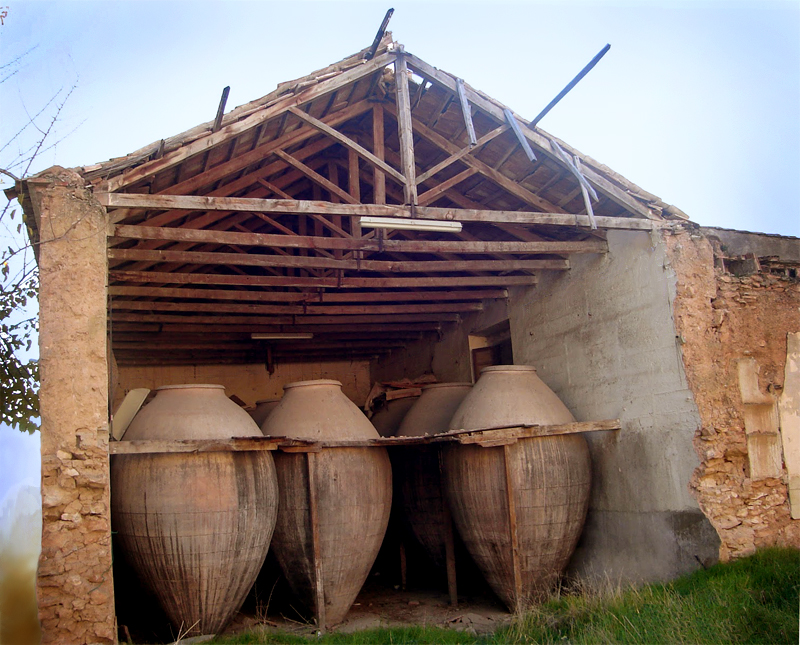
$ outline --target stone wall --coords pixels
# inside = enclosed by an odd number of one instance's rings
[[[40,378],[43,531],[37,588],[43,643],[116,643],[116,633],[112,573],[109,496],[108,424],[108,375],[106,357],[106,212],[83,187],[84,181],[74,172],[55,167],[46,174],[26,182],[41,241],[38,252],[40,276]]]
[[[800,545],[800,520],[791,518],[787,487],[787,473],[782,461],[776,414],[770,413],[783,389],[787,350],[787,334],[800,331],[800,286],[796,278],[759,273],[738,277],[725,273],[718,258],[716,270],[712,245],[705,236],[684,231],[666,237],[670,262],[678,275],[675,309],[676,329],[680,340],[686,376],[703,420],[693,442],[701,462],[690,481],[695,497],[721,537],[720,559],[727,560],[752,553],[758,547],[773,545]],[[759,428],[751,428],[754,419]]]

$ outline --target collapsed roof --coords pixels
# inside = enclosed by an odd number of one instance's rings
[[[535,284],[540,271],[565,271],[572,253],[606,253],[605,230],[615,228],[646,230],[682,213],[527,122],[496,101],[407,52],[386,34],[375,51],[365,50],[300,79],[280,84],[275,91],[198,127],[108,162],[78,169],[109,211],[109,288],[114,352],[121,364],[369,359],[390,352],[482,308],[485,300],[507,297],[509,287]],[[444,223],[451,230],[424,230]]]

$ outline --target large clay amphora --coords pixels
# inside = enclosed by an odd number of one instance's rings
[[[588,508],[591,474],[590,458],[587,443],[579,434],[527,438],[496,447],[451,444],[443,452],[443,462],[446,493],[455,524],[468,550],[495,592],[511,610],[521,610],[544,597],[563,573],[580,535]],[[492,366],[484,369],[480,378],[451,419],[450,429],[477,430],[525,425],[548,425],[574,422],[574,417],[559,399],[538,377],[533,366]]]
[[[438,445],[398,447],[392,451],[392,462],[403,511],[413,534],[436,565],[443,568],[445,564],[445,551],[450,519],[443,496]],[[472,387],[471,383],[441,383],[424,386],[420,397],[404,418],[395,436],[416,436],[433,435],[447,431],[451,418]]]
[[[271,399],[265,399],[256,401],[256,406],[253,410],[249,411],[250,416],[252,417],[259,429],[267,417],[278,404],[280,402],[280,398],[273,398]]]
[[[404,418],[419,398],[419,394],[415,395],[386,401],[383,406],[369,419],[381,437],[389,437],[395,435]]]
[[[217,634],[239,609],[256,578],[266,557],[276,520],[278,494],[276,473],[271,453],[262,451],[222,452],[115,455],[111,469],[112,522],[123,553],[149,590],[157,597],[175,629],[181,633]],[[174,385],[158,388],[156,398],[138,413],[124,435],[125,440],[227,439],[233,437],[262,435],[248,414],[225,396],[222,385]]]
[[[378,553],[389,519],[392,494],[391,467],[385,447],[324,447],[317,452],[297,453],[278,452],[275,456],[280,492],[279,510],[273,543],[273,551],[294,593],[312,610],[320,626],[325,627],[341,622],[361,588]],[[265,435],[320,441],[364,440],[378,438],[378,434],[364,414],[342,393],[340,381],[316,380],[287,384],[282,400],[265,421],[262,430]]]

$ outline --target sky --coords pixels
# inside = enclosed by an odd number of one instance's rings
[[[0,147],[9,141],[55,95],[57,104],[73,88],[47,141],[57,144],[39,154],[29,173],[57,164],[67,167],[88,165],[119,156],[214,118],[223,86],[231,86],[228,110],[268,93],[281,82],[305,75],[370,45],[387,8],[396,8],[388,29],[407,50],[504,103],[530,120],[609,42],[612,50],[541,123],[540,127],[680,209],[698,224],[800,237],[800,0],[595,0],[484,2],[429,0],[422,2],[378,2],[154,1],[5,1],[0,3],[0,67],[23,55],[14,75],[0,85]],[[37,475],[38,440],[0,426],[0,499],[15,480]],[[24,136],[0,151],[0,168],[12,165]],[[45,112],[35,123],[44,130],[53,113]]]

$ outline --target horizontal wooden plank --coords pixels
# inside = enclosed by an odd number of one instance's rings
[[[158,311],[224,313],[238,313],[260,315],[333,315],[439,313],[480,311],[483,307],[481,302],[462,302],[398,304],[340,305],[328,304],[316,305],[312,304],[294,305],[232,304],[218,302],[206,303],[136,300],[130,301],[116,298],[111,301],[112,311]]]
[[[219,452],[260,451],[272,451],[277,449],[280,444],[286,442],[286,438],[270,437],[244,437],[237,438],[214,440],[158,440],[112,441],[108,443],[109,454],[115,455],[164,453],[196,453]]]
[[[364,271],[396,273],[473,271],[478,272],[496,272],[538,270],[568,270],[569,262],[561,259],[503,260],[413,261],[349,260],[319,257],[311,257],[268,254],[249,254],[214,252],[127,249],[111,248],[107,250],[109,260],[197,265],[211,265],[333,269],[355,271]]]
[[[502,241],[492,242],[476,241],[385,240],[329,237],[319,237],[279,234],[268,234],[162,227],[119,225],[112,228],[113,233],[112,242],[118,239],[162,240],[243,246],[338,250],[391,251],[401,253],[423,253],[492,254],[507,253],[526,254],[603,253],[607,252],[607,242],[598,239],[583,241]]]
[[[110,296],[116,296],[170,298],[183,298],[238,301],[275,302],[337,303],[348,302],[372,302],[447,301],[457,300],[461,301],[491,299],[504,299],[509,295],[506,289],[444,291],[440,290],[432,291],[332,292],[299,292],[203,289],[155,287],[111,286],[107,289]]]
[[[153,195],[99,192],[94,194],[100,203],[109,208],[140,208],[164,210],[171,209],[183,210],[279,213],[292,214],[309,214],[388,217],[402,217],[449,221],[514,223],[534,225],[538,224],[590,228],[589,216],[552,212],[488,210],[452,208],[417,207],[413,213],[410,207],[401,205],[375,204],[337,204],[323,201],[171,195]],[[596,218],[598,228],[644,230],[651,230],[658,225],[648,219],[632,217],[600,217]]]
[[[502,287],[535,285],[538,281],[538,276],[532,275],[485,276],[388,277],[316,277],[227,275],[203,273],[174,273],[159,271],[129,271],[112,269],[109,273],[111,281],[143,283],[176,284],[204,284],[273,287],[289,287],[345,290],[366,288],[379,289],[408,288],[481,287],[498,286]]]
[[[132,313],[112,312],[111,316],[112,322],[145,322],[203,324],[248,325],[280,325],[291,326],[292,330],[303,325],[345,325],[368,324],[377,325],[426,322],[438,323],[445,322],[457,322],[462,319],[459,314],[453,313],[423,314],[361,315],[317,316],[301,315],[291,316],[222,316],[186,315],[162,313]]]

